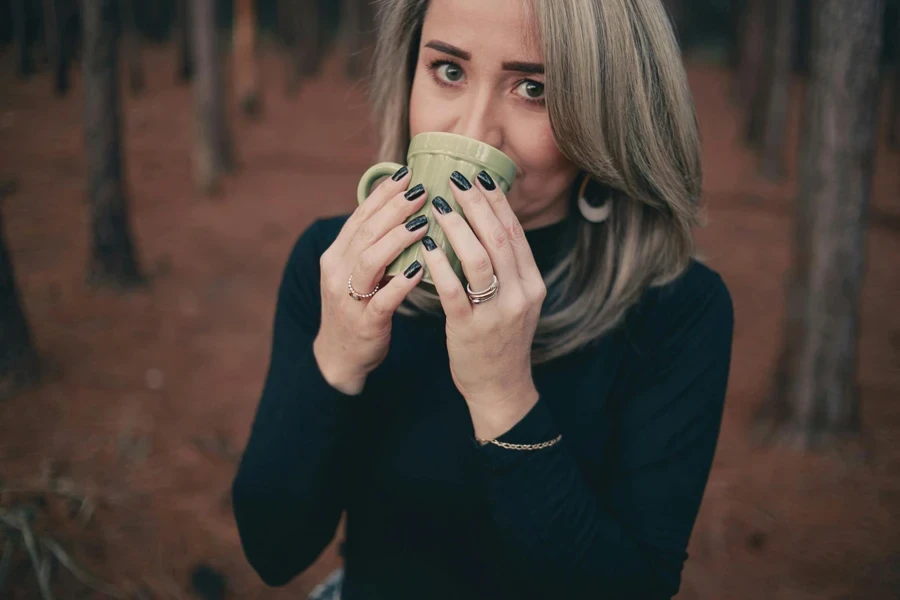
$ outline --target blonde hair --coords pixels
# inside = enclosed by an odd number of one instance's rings
[[[529,0],[544,56],[547,106],[556,143],[566,157],[610,191],[611,214],[599,225],[580,218],[572,250],[544,277],[548,288],[559,286],[558,293],[548,295],[535,335],[531,359],[536,365],[567,354],[593,342],[615,327],[648,287],[669,283],[686,270],[694,250],[692,227],[698,223],[701,182],[700,147],[695,111],[676,39],[661,0]],[[381,140],[380,159],[404,162],[409,139],[409,100],[427,0],[380,0],[379,25],[372,84],[373,103]],[[399,312],[410,315],[441,310],[437,296],[419,287],[410,294]]]

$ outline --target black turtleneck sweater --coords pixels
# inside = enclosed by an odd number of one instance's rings
[[[449,368],[443,316],[411,318],[395,314],[388,358],[370,375],[361,396],[346,396],[323,380],[311,348],[320,324],[319,257],[335,238],[347,217],[315,221],[296,243],[285,270],[276,306],[271,361],[252,431],[233,488],[234,510],[245,555],[264,581],[273,587],[286,583],[311,565],[333,538],[342,513],[346,512],[343,600],[404,599],[669,598],[678,591],[686,549],[710,469],[720,425],[730,361],[733,320],[730,296],[719,275],[695,261],[675,283],[647,290],[620,326],[588,348],[532,369],[540,401],[501,441],[536,444],[562,434],[562,441],[549,449],[527,452],[477,445],[466,404],[453,384]],[[546,273],[572,235],[573,218],[526,233],[539,267]]]

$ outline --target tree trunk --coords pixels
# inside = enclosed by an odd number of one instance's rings
[[[761,173],[767,178],[774,181],[782,179],[785,175],[786,134],[789,120],[792,72],[794,0],[777,0],[774,7],[774,33],[771,68],[766,105],[766,115],[764,119],[764,136],[762,142]]]
[[[40,367],[37,353],[34,346],[30,329],[23,311],[16,283],[10,254],[5,243],[2,213],[0,211],[0,401],[10,398],[18,389],[36,382],[40,374]],[[0,199],[5,192],[0,189]]]
[[[896,150],[900,149],[900,7],[898,7],[897,13],[896,34],[894,44],[895,51],[893,65],[893,79],[892,102],[890,110],[889,133],[889,142],[891,147]]]
[[[349,78],[355,80],[360,78],[367,70],[369,66],[372,42],[372,35],[374,31],[373,15],[369,0],[342,0],[342,12],[341,16],[344,42],[347,49],[347,56],[345,66],[345,75]]]
[[[43,0],[43,13],[44,33],[48,58],[52,66],[54,74],[54,93],[58,96],[63,96],[69,89],[67,50],[63,41],[63,8],[58,0]]]
[[[129,77],[129,87],[134,94],[143,90],[145,82],[141,59],[140,36],[137,25],[134,0],[120,0],[121,20],[123,26],[125,53]]]
[[[124,172],[121,148],[117,55],[118,25],[116,0],[93,0],[83,3],[82,15],[84,47],[83,65],[86,148],[91,209],[92,243],[88,281],[95,285],[109,285],[115,287],[129,287],[142,282],[130,231],[128,205],[123,182]]]
[[[250,116],[258,116],[261,111],[261,100],[258,70],[255,57],[255,0],[234,0],[234,29],[232,54],[233,58],[235,86],[239,103],[244,113]]]
[[[745,105],[757,88],[760,75],[762,69],[761,65],[764,55],[765,13],[765,6],[766,0],[745,0],[739,26],[739,65],[734,88],[734,98],[739,102]]]
[[[227,128],[222,67],[218,44],[218,34],[215,21],[215,0],[194,0],[192,7],[192,43],[195,70],[193,80],[195,111],[195,132],[194,161],[195,179],[198,189],[205,194],[216,193],[220,188],[222,174],[232,169],[232,152]]]
[[[754,57],[754,64],[755,72],[752,77],[752,88],[747,89],[749,102],[745,124],[744,138],[747,145],[757,149],[761,148],[764,136],[768,94],[773,71],[774,49],[770,42],[774,33],[776,8],[778,0],[750,0],[755,4],[751,9],[759,12],[752,17],[757,20],[753,25],[759,28],[757,43],[759,43],[758,56]]]
[[[324,47],[324,37],[319,28],[319,8],[317,0],[278,0],[278,7],[282,41],[290,58],[287,64],[286,90],[289,95],[295,93],[302,78],[315,76],[319,68]]]
[[[25,0],[11,0],[10,7],[16,56],[16,67],[17,75],[21,78],[28,78],[33,72],[33,64],[29,53],[28,42],[27,19],[26,3]]]
[[[811,73],[804,114],[799,195],[794,226],[794,264],[788,279],[787,312],[784,341],[771,397],[760,416],[774,434],[806,446],[815,445],[843,434],[857,431],[859,426],[859,401],[856,381],[860,291],[864,269],[864,239],[865,217],[870,196],[876,143],[879,71],[884,0],[820,0],[815,16]]]
[[[176,0],[176,9],[174,30],[178,60],[177,71],[177,79],[181,81],[188,81],[192,78],[193,68],[191,42],[191,14],[192,10],[190,8],[191,0]]]

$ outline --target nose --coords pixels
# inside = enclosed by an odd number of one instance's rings
[[[456,121],[457,124],[453,132],[462,135],[475,139],[499,148],[503,141],[502,125],[498,117],[495,102],[489,92],[473,94],[470,101],[460,103],[461,113]]]

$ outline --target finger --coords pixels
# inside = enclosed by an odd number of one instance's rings
[[[348,260],[352,260],[362,252],[374,244],[396,226],[404,223],[409,217],[423,206],[426,200],[426,193],[424,187],[420,184],[404,192],[399,193],[361,224],[345,254]]]
[[[364,313],[364,318],[368,319],[376,325],[383,325],[391,320],[393,315],[407,296],[421,280],[423,275],[423,269],[420,261],[415,261],[406,268],[404,274],[395,276],[368,301]]]
[[[428,232],[428,219],[423,215],[409,221],[405,224],[397,225],[374,244],[360,253],[353,268],[352,273],[354,288],[365,292],[374,288],[375,284],[381,280],[388,265],[404,250],[419,240]]]
[[[434,207],[433,215],[459,259],[466,277],[474,291],[479,291],[485,289],[493,282],[494,266],[488,253],[469,226],[459,213],[453,211],[449,204],[442,197],[438,196],[431,201]]]
[[[542,277],[534,259],[532,251],[525,236],[524,231],[518,218],[512,209],[504,193],[496,184],[491,176],[485,171],[481,171],[476,178],[477,186],[481,190],[492,210],[505,232],[509,241],[509,245],[514,256],[519,274],[521,278],[526,280],[538,278],[542,281]]]
[[[423,255],[425,262],[440,299],[441,304],[448,319],[459,319],[467,317],[472,312],[472,307],[463,287],[443,250],[435,244],[431,238],[426,236],[422,241],[426,251]]]
[[[411,174],[408,167],[403,166],[392,177],[386,179],[377,186],[364,201],[352,213],[339,233],[333,244],[339,251],[339,255],[343,255],[353,240],[361,224],[378,211],[392,198],[406,189],[411,179]]]
[[[516,262],[507,233],[491,207],[481,189],[472,185],[460,172],[454,171],[450,178],[452,183],[451,190],[454,197],[465,215],[470,227],[474,231],[482,245],[487,251],[493,264],[496,275],[506,283],[518,280],[519,274],[517,269]]]

